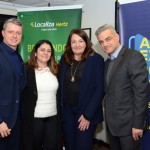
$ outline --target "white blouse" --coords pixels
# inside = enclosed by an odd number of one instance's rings
[[[34,117],[43,118],[53,116],[57,114],[56,97],[56,95],[58,87],[58,82],[56,76],[52,74],[49,68],[47,67],[45,68],[39,69],[35,69],[36,81],[38,94],[38,98],[36,104],[34,115]]]

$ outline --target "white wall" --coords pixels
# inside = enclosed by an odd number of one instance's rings
[[[98,27],[102,25],[107,23],[110,24],[114,25],[115,21],[115,0],[75,0],[74,3],[75,4],[83,4],[82,22],[82,28],[91,28],[92,30],[92,34],[91,38],[93,45],[94,49],[99,53],[106,59],[107,57],[108,56],[101,51],[103,50],[100,50],[99,44],[95,35],[95,32]],[[97,129],[95,137],[99,139],[101,139],[107,142],[106,132],[105,123],[104,123],[100,125],[99,125]],[[15,10],[7,9],[2,9],[1,5],[0,7],[0,13],[3,14],[10,14],[10,15],[14,14],[14,16],[17,12]]]
[[[29,6],[25,6],[16,4],[14,4],[6,2],[4,2],[0,1],[0,14],[11,15],[17,15],[17,10],[16,12],[17,8],[19,8],[24,7],[22,8],[27,7]]]
[[[101,54],[106,58],[107,55],[105,54],[101,51],[98,43],[95,34],[96,29],[100,26],[107,23],[110,24],[114,25],[115,23],[115,0],[75,0],[74,4],[81,4],[85,5],[83,6],[82,23],[82,28],[92,28],[92,35],[91,39],[93,44],[94,49]]]
[[[16,15],[17,11],[16,13],[16,10],[13,10],[9,9],[11,10],[8,9],[0,8],[0,14],[11,15]],[[1,6],[0,5],[0,7],[1,7]]]

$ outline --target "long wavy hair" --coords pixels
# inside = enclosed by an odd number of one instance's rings
[[[47,63],[47,65],[50,69],[51,72],[55,75],[57,75],[59,71],[59,64],[55,61],[55,57],[54,50],[53,46],[51,42],[47,40],[41,40],[37,42],[33,48],[31,54],[30,53],[30,58],[28,62],[26,63],[32,68],[39,68],[37,61],[37,59],[35,55],[36,52],[37,54],[37,49],[43,44],[45,43],[49,45],[50,45],[51,49],[51,55],[50,59]]]
[[[63,56],[65,61],[67,64],[71,64],[73,62],[74,58],[74,54],[71,47],[71,38],[73,34],[76,34],[82,38],[86,44],[86,47],[81,57],[81,60],[84,60],[88,58],[88,56],[94,53],[94,50],[92,48],[92,43],[86,33],[81,29],[75,29],[71,30],[71,31],[68,37],[68,38],[65,48],[65,50]]]

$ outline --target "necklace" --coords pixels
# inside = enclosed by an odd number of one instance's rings
[[[75,75],[78,68],[81,62],[82,61],[78,62],[78,63],[73,73],[73,62],[71,65],[71,82],[74,82],[75,80]]]
[[[50,71],[49,67],[42,68],[40,67],[35,69],[36,73],[41,73],[50,72]]]

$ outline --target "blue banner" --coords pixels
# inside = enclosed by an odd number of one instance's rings
[[[134,49],[141,52],[145,58],[146,61],[148,66],[149,74],[149,82],[150,80],[150,10],[149,5],[150,7],[150,2],[149,0],[141,1],[130,2],[127,0],[127,2],[121,3],[120,1],[119,6],[118,12],[119,16],[119,24],[118,22],[119,27],[117,27],[119,32],[121,43],[127,47]],[[145,133],[142,140],[142,150],[150,150],[150,126],[148,126],[149,131]],[[150,98],[149,96],[148,111],[148,115],[150,121]]]

